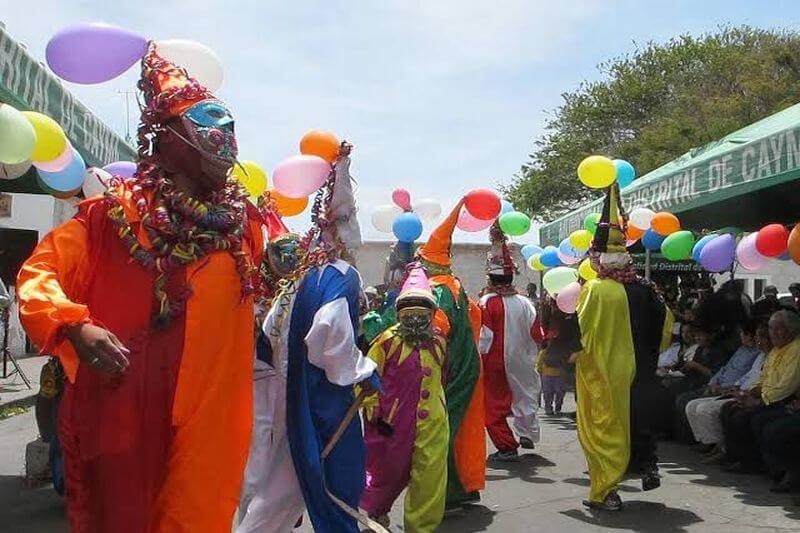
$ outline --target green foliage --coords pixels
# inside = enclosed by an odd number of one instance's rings
[[[584,82],[576,91],[562,94],[563,104],[555,110],[546,124],[546,133],[534,142],[534,150],[504,193],[519,210],[534,214],[536,220],[550,220],[579,206],[603,193],[585,188],[577,179],[576,168],[587,155],[602,154],[631,161],[641,176],[681,155],[690,149],[708,143],[797,102],[800,95],[800,32],[757,29],[745,26],[722,28],[715,33],[698,37],[680,36],[663,44],[651,43],[636,47],[632,53],[599,65],[603,78],[595,82]]]

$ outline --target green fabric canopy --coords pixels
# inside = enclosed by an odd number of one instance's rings
[[[61,125],[72,145],[83,157],[88,166],[102,166],[115,161],[135,161],[136,151],[82,104],[61,84],[60,80],[29,54],[25,47],[9,36],[0,23],[0,102],[9,104],[20,110],[33,110],[48,115]],[[25,176],[15,180],[0,180],[0,192],[14,192],[46,194],[37,183],[36,171],[33,167]]]
[[[698,231],[732,225],[746,229],[755,229],[769,222],[789,223],[800,217],[800,195],[795,182],[800,178],[800,104],[796,104],[702,147],[694,149],[636,180],[622,191],[623,203],[628,211],[638,207],[647,207],[656,211],[668,211],[678,215],[684,227]],[[603,203],[601,199],[589,203],[540,228],[540,241],[544,244],[557,244],[572,232],[581,228],[585,217],[592,212],[600,212]]]

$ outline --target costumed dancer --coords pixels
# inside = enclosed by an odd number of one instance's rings
[[[385,262],[384,282],[386,293],[382,307],[364,315],[362,325],[366,343],[370,345],[379,335],[397,323],[395,300],[406,276],[406,266],[414,260],[415,244],[411,242],[404,242],[398,241],[392,245],[390,253]]]
[[[589,500],[583,503],[592,508],[612,511],[621,509],[622,503],[616,488],[630,466],[632,445],[643,475],[643,490],[655,489],[660,483],[656,469],[655,442],[652,428],[658,417],[647,411],[651,404],[647,399],[655,373],[659,352],[670,342],[672,327],[672,315],[651,285],[638,277],[625,247],[624,227],[619,226],[620,199],[618,185],[614,184],[607,195],[590,254],[599,277],[584,284],[577,309],[583,349],[576,361],[577,411],[578,435],[588,463],[591,484]]]
[[[427,277],[421,267],[413,267],[395,301],[399,322],[380,335],[369,352],[369,357],[376,362],[381,376],[382,392],[368,399],[367,420],[365,432],[367,451],[367,485],[361,501],[361,507],[388,527],[388,513],[397,497],[408,486],[404,506],[404,531],[416,533],[431,533],[439,526],[444,513],[447,484],[447,462],[449,431],[442,376],[442,370],[446,354],[446,339],[432,326],[436,305]]]
[[[286,413],[286,388],[288,368],[288,328],[281,328],[278,319],[287,304],[285,298],[276,305],[269,305],[275,300],[267,301],[268,311],[256,343],[256,360],[254,366],[254,421],[252,439],[242,492],[237,533],[283,533],[291,530],[301,519],[304,507],[303,496],[298,483],[288,443]],[[267,257],[262,268],[271,297],[286,287],[281,281],[291,277],[298,265],[298,251],[300,236],[289,231],[275,211],[266,206],[263,212],[267,231]]]
[[[513,285],[513,278],[517,269],[507,245],[505,235],[496,223],[490,229],[492,248],[487,255],[487,273],[489,283],[480,302],[482,322],[479,346],[483,361],[485,385],[486,429],[497,451],[488,458],[500,461],[513,460],[518,457],[518,446],[532,450],[541,437],[537,415],[541,382],[536,366],[538,348],[533,338],[536,312],[531,300],[517,293]],[[506,419],[513,415],[514,429],[519,436],[519,444]]]
[[[463,202],[463,198],[448,216],[431,234],[429,239],[417,253],[429,277],[439,310],[435,317],[436,325],[447,335],[448,345],[445,369],[445,390],[450,430],[448,464],[448,484],[447,505],[452,507],[480,499],[479,491],[485,487],[486,456],[484,398],[482,369],[477,344],[480,327],[480,310],[477,304],[469,299],[459,280],[451,271],[451,242]]]
[[[343,143],[334,174],[318,194],[312,212],[313,227],[301,245],[308,251],[297,274],[297,281],[275,299],[272,313],[265,326],[272,346],[285,351],[286,355],[274,355],[275,360],[287,360],[286,409],[287,436],[292,460],[306,507],[315,531],[336,533],[357,532],[357,509],[365,483],[365,449],[360,418],[353,415],[357,409],[354,385],[360,383],[365,393],[380,387],[375,362],[365,357],[357,347],[360,296],[362,291],[360,274],[350,262],[361,242],[349,169],[350,146]],[[336,443],[326,458],[322,458],[322,452],[333,439]],[[287,516],[298,516],[302,509],[296,509]]]
[[[139,162],[133,180],[114,179],[104,197],[91,198],[81,204],[77,215],[48,234],[19,271],[20,315],[30,338],[46,353],[57,355],[68,378],[60,405],[59,435],[66,466],[68,516],[72,532],[188,532],[229,530],[238,503],[251,431],[254,301],[263,246],[260,217],[242,186],[228,176],[237,155],[233,118],[227,107],[181,68],[160,56],[153,42],[142,60],[140,87],[144,103],[138,137]]]

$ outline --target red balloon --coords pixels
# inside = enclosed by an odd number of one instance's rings
[[[492,220],[499,216],[501,209],[501,199],[497,193],[488,189],[474,189],[465,195],[465,207],[470,214],[475,218],[481,220]]]
[[[759,253],[768,257],[777,257],[785,253],[787,250],[789,234],[788,230],[781,224],[770,224],[761,229],[757,234],[756,243],[756,248]]]

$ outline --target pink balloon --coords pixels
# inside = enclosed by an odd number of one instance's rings
[[[460,214],[457,223],[457,227],[468,232],[476,232],[484,230],[492,226],[494,219],[484,220],[479,219],[471,215],[467,210],[463,210]]]
[[[281,194],[290,198],[302,198],[310,196],[322,186],[330,174],[332,169],[331,164],[320,157],[312,155],[296,155],[285,159],[275,167],[273,174],[273,180],[274,188]]]
[[[579,262],[584,258],[580,257],[576,257],[564,254],[558,249],[557,254],[559,259],[563,264],[567,265],[571,265],[575,264]]]
[[[556,304],[561,311],[568,314],[574,313],[576,310],[579,298],[582,288],[581,284],[577,282],[572,282],[565,287],[556,297]]]
[[[65,149],[61,155],[51,161],[43,162],[34,162],[33,165],[39,170],[47,172],[59,172],[67,167],[72,162],[73,156],[73,149],[69,142],[67,142]]]
[[[117,161],[104,166],[101,168],[113,176],[120,178],[129,178],[133,177],[136,171],[137,167],[135,163],[127,161]]]
[[[399,207],[405,211],[411,211],[411,204],[410,195],[409,191],[403,188],[398,188],[393,191],[392,196],[392,201]]]
[[[756,243],[758,235],[757,232],[748,235],[741,240],[737,246],[736,253],[737,260],[741,266],[747,270],[758,270],[762,268],[767,264],[768,258],[760,253],[757,249]]]

